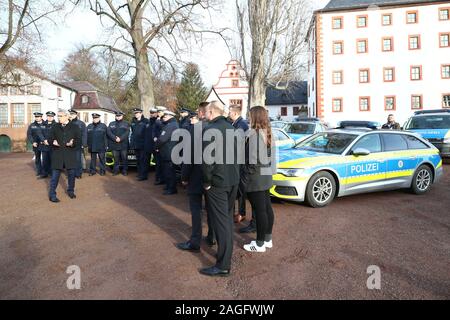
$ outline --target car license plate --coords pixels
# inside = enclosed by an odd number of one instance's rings
[[[137,160],[137,157],[134,155],[129,155],[128,158],[128,160]]]

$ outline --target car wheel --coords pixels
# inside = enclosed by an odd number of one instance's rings
[[[312,177],[309,182],[306,189],[306,201],[311,207],[316,208],[324,207],[328,205],[333,201],[336,194],[336,182],[334,177],[330,173],[326,172],[319,172]]]
[[[429,166],[423,165],[417,169],[417,170],[413,177],[412,185],[411,187],[411,191],[415,194],[419,195],[427,193],[431,187],[431,186],[433,182],[433,175],[432,171]]]

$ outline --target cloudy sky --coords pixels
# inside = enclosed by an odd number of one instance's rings
[[[108,35],[104,30],[98,17],[93,13],[87,10],[76,10],[64,18],[64,23],[50,28],[46,42],[47,53],[42,59],[41,64],[46,65],[46,69],[50,72],[55,72],[60,69],[63,60],[77,45],[82,44],[89,45],[102,42]],[[202,48],[193,48],[191,52],[186,55],[185,59],[199,64],[205,84],[205,85],[210,86],[216,83],[221,72],[225,68],[225,64],[232,58],[223,41],[219,40],[208,44]],[[234,0],[225,0],[223,4],[223,11],[220,16],[220,24],[234,23],[232,21],[234,4]],[[315,10],[326,5],[329,0],[310,0]]]

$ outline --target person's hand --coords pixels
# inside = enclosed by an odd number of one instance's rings
[[[154,138],[154,142],[157,142],[157,138]]]
[[[116,137],[116,141],[115,139],[116,143],[120,143],[121,141],[122,140],[118,137]]]
[[[58,140],[54,140],[53,143],[54,146],[59,147],[60,146],[57,141]]]
[[[207,185],[209,186],[204,186],[204,190],[207,191],[209,191],[211,189],[211,185]]]
[[[186,181],[182,181],[182,185],[185,187],[188,186],[189,183]]]
[[[49,144],[48,140],[44,140],[44,145],[49,146]]]
[[[35,141],[35,143],[33,143],[33,147],[36,148],[38,147],[38,145]]]
[[[73,147],[74,144],[74,140],[72,139],[65,145],[68,147]]]

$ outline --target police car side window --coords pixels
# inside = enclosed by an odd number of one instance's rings
[[[389,151],[393,151],[408,150],[408,145],[403,135],[399,134],[383,134],[384,151],[389,152]]]
[[[429,148],[426,144],[415,137],[411,136],[405,136],[408,146],[409,149],[427,149]]]
[[[354,146],[351,151],[353,151],[359,148],[367,149],[368,150],[372,153],[378,153],[382,151],[382,149],[380,137],[378,134],[371,134],[361,138]]]

